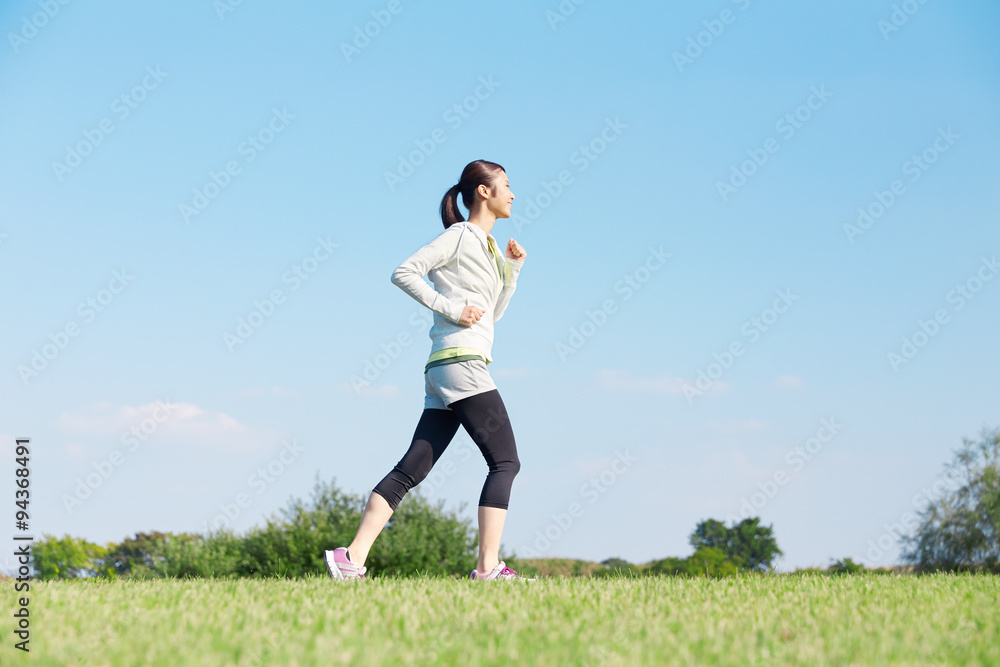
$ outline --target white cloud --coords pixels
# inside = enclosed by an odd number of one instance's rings
[[[273,396],[298,396],[301,392],[296,389],[287,389],[276,386],[270,388],[262,387],[252,387],[244,389],[238,392],[238,396],[250,398],[258,398],[266,395]]]
[[[335,390],[341,393],[347,393],[365,397],[380,398],[395,397],[400,395],[400,387],[394,384],[361,386],[357,391],[352,383],[348,382],[344,382],[335,386]]]
[[[16,437],[8,433],[0,433],[0,456],[3,456],[5,461],[6,461],[13,457],[15,452],[15,445]]]
[[[743,432],[763,430],[771,425],[767,422],[750,418],[748,419],[732,419],[724,421],[712,421],[708,423],[709,428],[716,431],[727,432]]]
[[[783,375],[776,378],[775,383],[778,387],[785,388],[799,388],[803,386],[803,381],[799,377],[788,375]]]
[[[608,457],[594,460],[575,459],[574,464],[576,470],[582,475],[596,474],[608,469],[613,462],[613,458]]]
[[[511,368],[499,368],[495,370],[490,370],[491,374],[501,377],[524,377],[529,375],[531,371],[525,367],[515,367]]]
[[[719,442],[719,448],[706,454],[704,462],[700,467],[706,477],[718,480],[727,486],[728,490],[725,495],[765,477],[774,472],[763,466],[754,464],[741,447],[741,443],[735,441],[727,446]]]
[[[700,389],[693,383],[678,377],[664,376],[648,378],[637,376],[629,371],[609,369],[601,369],[597,372],[595,387],[607,391],[633,391],[647,393],[660,393],[671,395],[684,396],[684,391],[686,386],[696,391]],[[728,383],[716,381],[701,393],[708,395],[722,393],[731,388]]]
[[[65,449],[67,455],[71,458],[79,460],[84,458],[87,450],[80,443],[72,442],[67,445]]]
[[[168,399],[137,406],[123,405],[116,408],[108,401],[97,402],[84,407],[79,413],[62,412],[56,427],[64,431],[80,435],[113,438],[116,442],[125,437],[135,437],[216,450],[241,451],[260,451],[271,447],[287,435],[264,427],[252,427],[225,413],[204,409],[190,403],[172,402]]]
[[[158,417],[164,423],[196,418],[205,412],[193,404],[179,403],[171,403],[168,399],[164,401],[156,400],[144,405],[137,406],[123,405],[116,408],[108,401],[102,401],[85,406],[82,411],[77,413],[63,412],[60,416],[57,427],[65,431],[84,434],[101,436],[118,434],[145,419]],[[222,413],[215,413],[222,417],[225,422],[235,421]]]
[[[753,464],[743,451],[737,449],[732,452],[732,462],[739,479],[743,480],[747,483],[765,478],[771,475],[774,472],[766,466]]]
[[[181,485],[170,487],[168,490],[169,493],[176,494],[180,496],[209,496],[212,490],[209,486],[204,484],[202,485]]]
[[[755,470],[755,467],[752,465],[744,452],[740,450],[732,450],[732,457],[737,469],[744,472]]]

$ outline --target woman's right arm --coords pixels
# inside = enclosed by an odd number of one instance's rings
[[[394,270],[391,276],[391,281],[416,300],[428,308],[459,324],[466,304],[450,301],[430,286],[423,278],[429,271],[446,264],[456,252],[461,228],[457,225],[452,225],[441,233],[432,241],[418,250]]]

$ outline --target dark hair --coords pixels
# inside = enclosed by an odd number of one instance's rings
[[[491,186],[497,176],[497,172],[506,170],[500,165],[493,162],[482,160],[474,160],[466,165],[462,172],[459,183],[451,187],[443,197],[440,208],[441,217],[445,228],[449,228],[454,223],[465,220],[458,207],[458,196],[460,192],[464,204],[471,212],[471,206],[475,200],[475,193],[480,185]]]

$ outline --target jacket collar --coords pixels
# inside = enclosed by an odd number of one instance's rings
[[[493,235],[487,235],[485,231],[477,225],[474,224],[468,221],[463,221],[457,224],[464,224],[473,231],[482,244],[485,250],[489,251],[487,237]]]
[[[490,252],[487,239],[492,238],[495,246],[496,245],[498,253],[502,255],[502,252],[496,243],[496,239],[490,234],[489,235],[480,227],[468,221],[464,221],[455,224],[462,224],[473,231],[473,232],[480,241],[483,247],[491,261],[493,256]],[[503,281],[502,270],[500,266],[497,266],[497,271],[496,275]]]

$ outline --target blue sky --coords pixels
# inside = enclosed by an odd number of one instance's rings
[[[513,218],[498,221],[492,232],[502,247],[513,236],[528,252],[512,304],[497,327],[490,369],[513,421],[522,468],[514,483],[502,548],[524,555],[643,561],[691,553],[686,538],[701,519],[733,520],[748,503],[779,539],[783,570],[849,557],[879,566],[897,562],[892,524],[904,523],[920,490],[931,489],[962,440],[999,425],[998,270],[1000,55],[995,43],[1000,11],[995,3],[844,2],[826,6],[748,1],[687,4],[585,2],[561,17],[558,3],[310,3],[215,5],[207,1],[180,6],[56,3],[9,2],[3,5],[0,259],[2,452],[9,462],[14,437],[32,438],[32,530],[115,542],[139,530],[202,531],[229,510],[240,533],[311,490],[316,474],[365,497],[404,453],[422,409],[429,312],[389,282],[393,268],[442,231],[438,203],[469,161],[482,157],[505,165],[515,197]],[[420,490],[472,518],[487,466],[463,430]],[[241,318],[259,323],[240,344],[230,344]],[[379,366],[362,392],[351,382],[370,364]]]

